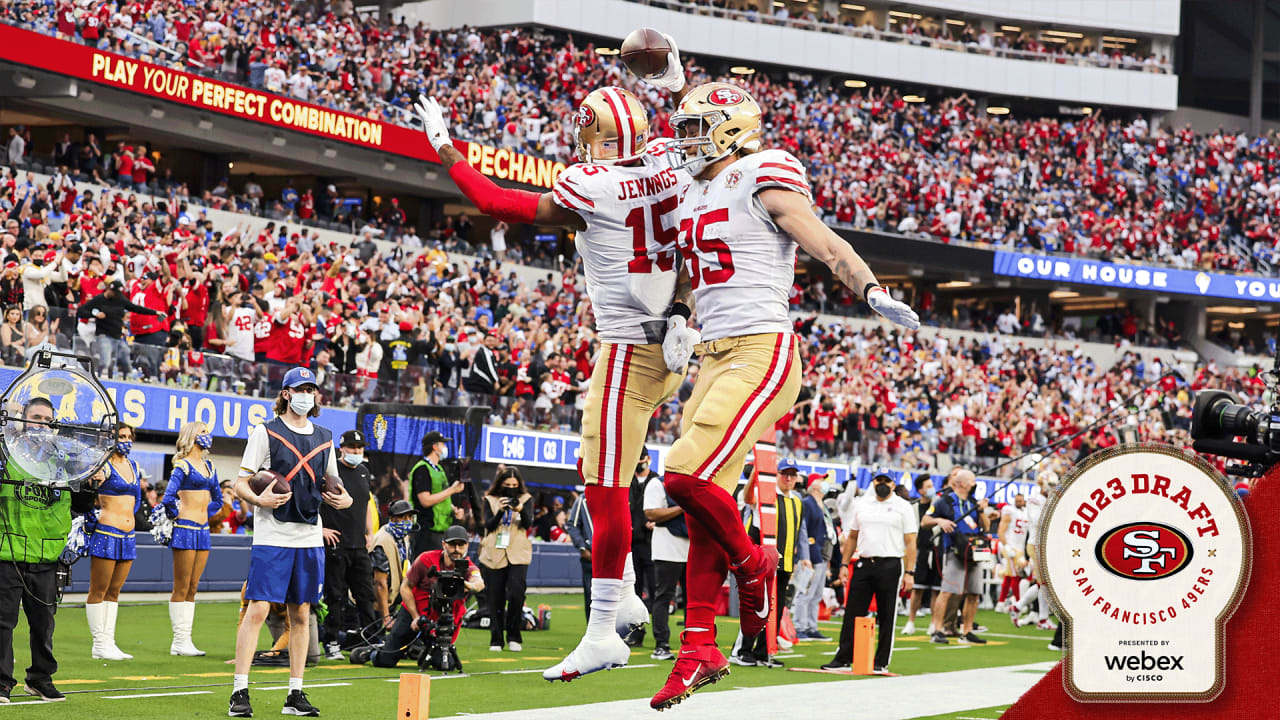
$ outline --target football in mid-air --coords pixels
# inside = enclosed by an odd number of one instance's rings
[[[620,50],[621,59],[629,70],[640,77],[650,77],[665,71],[671,46],[662,33],[652,28],[642,27],[631,32],[624,40]]]
[[[254,494],[259,495],[268,487],[272,485],[272,491],[281,494],[290,492],[290,482],[282,475],[270,470],[261,470],[249,478],[249,487]]]

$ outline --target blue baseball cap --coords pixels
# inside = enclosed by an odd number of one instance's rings
[[[793,458],[786,458],[778,463],[777,471],[780,473],[790,471],[798,472],[799,468],[796,462]]]
[[[282,388],[291,388],[308,384],[317,385],[316,375],[306,367],[295,367],[287,372],[284,377],[282,384]]]

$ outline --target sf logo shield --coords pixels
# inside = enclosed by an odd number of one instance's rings
[[[1132,522],[1114,528],[1101,536],[1095,547],[1095,556],[1100,566],[1118,576],[1135,580],[1154,580],[1169,577],[1186,568],[1194,557],[1194,547],[1190,539],[1180,530],[1164,524],[1145,522]]]

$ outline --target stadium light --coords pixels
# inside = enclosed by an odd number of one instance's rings
[[[855,88],[862,88],[867,86],[867,82],[863,80],[853,79],[848,79],[844,81],[844,87]]]
[[[950,282],[939,283],[936,287],[939,289],[956,289],[972,287],[973,283],[968,281],[948,281]]]
[[[1070,31],[1048,30],[1043,30],[1041,34],[1067,38],[1083,38],[1084,36],[1082,33]]]
[[[15,84],[24,89],[31,89],[35,87],[36,83],[36,79],[31,75],[24,73],[15,73],[13,77]]]
[[[234,168],[234,162],[228,162],[228,170],[233,170]]]
[[[1081,110],[1082,114],[1087,115],[1088,115],[1092,114],[1093,110],[1091,107],[1082,107]]]
[[[600,47],[596,49],[596,53],[603,56],[608,56],[617,55],[621,52],[618,48]]]
[[[755,74],[756,70],[753,68],[746,66],[734,66],[730,68],[730,72],[739,75],[750,75]]]
[[[213,127],[213,122],[208,116],[200,116],[197,123],[197,128],[203,131],[210,131]]]
[[[383,164],[383,170],[386,172],[394,172],[396,169],[396,165],[393,161],[385,160]]]
[[[1236,315],[1253,314],[1258,311],[1256,307],[1251,307],[1228,305],[1210,306],[1205,308],[1205,312],[1213,314]]]
[[[925,101],[924,97],[918,95],[910,94],[912,95],[907,95],[902,98],[904,102],[911,103],[920,103]]]
[[[841,3],[840,8],[847,10],[857,11],[861,12],[866,10],[865,6],[851,3]]]
[[[962,20],[947,18],[944,23],[951,25],[963,26],[967,24],[966,21]]]
[[[282,147],[286,145],[287,141],[285,137],[281,134],[273,134],[271,141],[271,145],[278,147]]]
[[[1003,106],[989,106],[986,110],[987,113],[991,115],[1006,115],[1010,113],[1010,108]]]
[[[1005,25],[1000,26],[1000,30],[1004,31],[1015,32],[1021,32],[1022,28],[1019,26]]]
[[[336,158],[338,154],[337,149],[331,146],[325,146],[323,149],[323,153],[324,157],[328,159],[332,159]]]
[[[1137,39],[1129,37],[1107,36],[1105,35],[1101,37],[1104,41],[1108,41],[1122,43],[1137,43]]]
[[[1066,299],[1079,297],[1081,293],[1068,290],[1057,290],[1049,292],[1049,299]]]
[[[892,17],[898,17],[902,18],[915,19],[917,20],[922,19],[922,15],[918,14],[894,10],[887,13]]]

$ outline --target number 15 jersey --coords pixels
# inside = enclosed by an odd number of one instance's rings
[[[672,301],[676,280],[675,264],[679,222],[678,199],[691,180],[687,172],[672,167],[666,156],[667,139],[651,140],[642,159],[631,165],[575,164],[562,171],[551,192],[554,203],[581,216],[587,227],[575,237],[576,248],[583,260],[587,291],[592,303],[598,332],[603,341],[616,344],[660,344],[666,329],[665,315]]]
[[[771,187],[799,192],[813,202],[802,164],[788,152],[774,149],[743,156],[708,181],[693,180],[681,203],[680,250],[688,266],[703,341],[766,333],[789,333],[793,330],[788,313],[796,256],[796,242],[775,225],[756,193]]]

